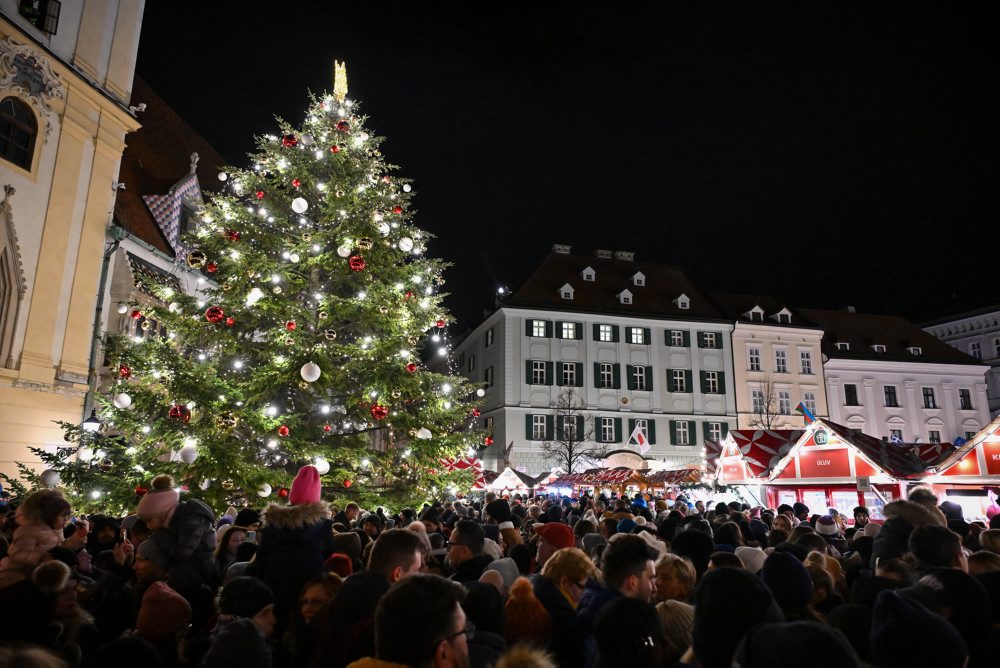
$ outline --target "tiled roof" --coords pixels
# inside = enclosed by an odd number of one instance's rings
[[[804,316],[824,329],[822,344],[823,354],[832,359],[846,359],[957,364],[982,364],[981,362],[941,341],[914,324],[900,317],[813,309],[799,309]],[[913,346],[921,349],[921,355],[915,355],[907,350]],[[875,352],[873,345],[885,345],[885,352]],[[836,347],[836,343],[849,343],[848,351]]]
[[[810,328],[817,328],[816,324],[804,317],[800,311],[780,299],[771,296],[713,293],[712,298],[730,320],[742,322],[758,322],[763,325],[771,325],[787,327]],[[772,317],[783,309],[787,309],[791,313],[790,324],[780,324]],[[763,312],[763,321],[753,321],[747,314],[756,306],[760,306]]]
[[[713,302],[708,294],[681,268],[674,266],[591,256],[556,253],[550,253],[536,271],[504,304],[508,306],[639,316],[657,318],[714,320],[725,320],[726,316]],[[562,299],[560,289],[568,282],[574,290],[573,299]],[[683,294],[690,299],[690,309],[682,309],[673,301]],[[622,304],[617,297],[624,289],[632,293],[632,304]],[[595,281],[585,281],[581,274],[588,266],[594,270]],[[638,271],[645,275],[645,286],[634,285],[632,278]]]
[[[156,286],[172,288],[176,291],[181,292],[180,283],[176,277],[144,261],[131,253],[127,253],[129,267],[133,276],[135,288],[154,298],[159,298],[155,290]]]

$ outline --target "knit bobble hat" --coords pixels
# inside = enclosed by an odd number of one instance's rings
[[[260,512],[251,508],[244,508],[239,511],[235,518],[234,524],[238,526],[248,527],[260,521]]]
[[[174,480],[170,475],[162,474],[153,478],[151,488],[141,499],[137,507],[136,513],[140,518],[169,513],[175,509],[179,502],[180,498],[179,492],[174,487]]]
[[[136,623],[136,629],[140,636],[149,640],[157,640],[169,638],[185,627],[191,620],[191,606],[183,597],[162,581],[157,581],[149,586],[143,596]]]
[[[818,534],[826,536],[835,536],[839,534],[839,528],[834,518],[830,515],[824,515],[816,521],[815,529]]]
[[[505,607],[507,620],[505,635],[508,645],[512,645],[521,642],[533,643],[545,646],[548,642],[551,632],[551,620],[547,611],[540,601],[535,597],[531,582],[526,578],[520,577],[513,584]]]
[[[264,608],[274,602],[273,594],[270,588],[260,580],[253,577],[241,576],[234,579],[223,588],[219,600],[219,610],[223,614],[249,618],[254,616]]]
[[[766,586],[771,590],[775,600],[783,610],[792,611],[799,611],[805,608],[812,599],[813,591],[812,579],[803,563],[794,555],[788,552],[780,552],[774,551],[764,562],[762,570],[762,578]]]
[[[745,569],[753,574],[759,573],[768,555],[760,548],[745,546],[739,546],[735,548],[735,554],[741,561]]]
[[[534,525],[534,532],[557,548],[560,549],[575,546],[575,538],[572,530],[568,525],[557,522],[550,522],[540,525]]]
[[[485,512],[494,520],[498,523],[502,523],[511,521],[512,515],[508,501],[505,499],[497,499],[486,505]]]
[[[290,505],[301,505],[309,503],[318,503],[321,499],[321,482],[320,475],[316,467],[312,465],[307,465],[300,468],[290,488],[289,501]]]

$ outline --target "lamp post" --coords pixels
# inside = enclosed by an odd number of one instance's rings
[[[96,432],[100,429],[102,422],[96,414],[96,409],[92,409],[91,414],[86,420],[84,420],[81,426],[84,431],[92,433]]]

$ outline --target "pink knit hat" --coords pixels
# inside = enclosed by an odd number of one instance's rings
[[[321,501],[321,482],[320,475],[316,467],[311,464],[301,467],[292,483],[289,496],[289,501],[291,505],[300,505],[308,503],[315,503]]]
[[[152,482],[152,488],[141,499],[137,507],[136,513],[140,518],[144,518],[163,513],[171,513],[179,503],[179,493],[173,486],[173,479],[168,475],[157,475]]]

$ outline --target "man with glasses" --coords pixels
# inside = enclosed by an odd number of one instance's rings
[[[479,579],[487,566],[494,560],[491,556],[483,554],[485,539],[484,528],[473,520],[460,520],[456,524],[451,534],[447,554],[447,560],[453,571],[450,579],[462,583],[475,581]]]
[[[417,574],[397,582],[382,599],[376,611],[375,624],[376,657],[362,659],[351,664],[351,668],[388,668],[392,666],[410,666],[418,668],[469,668],[468,641],[474,636],[475,627],[467,621],[461,606],[467,592],[462,586],[435,575]]]

